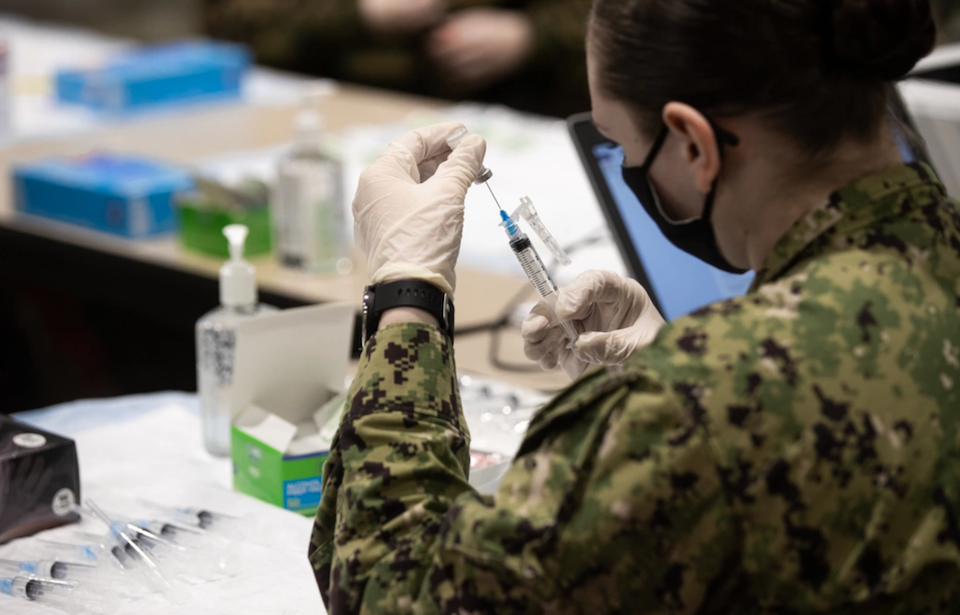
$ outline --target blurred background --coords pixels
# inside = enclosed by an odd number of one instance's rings
[[[248,250],[262,274],[261,300],[281,308],[334,300],[358,301],[365,272],[308,272],[267,244],[277,238],[277,215],[266,205],[282,160],[297,137],[299,118],[320,108],[315,136],[344,164],[342,206],[347,207],[356,173],[396,133],[431,121],[471,118],[472,128],[492,140],[494,156],[563,156],[558,168],[579,166],[561,125],[550,121],[590,108],[583,55],[584,24],[590,0],[168,0],[0,0],[0,161],[4,169],[0,199],[0,412],[13,412],[73,400],[161,390],[197,390],[194,323],[218,303],[217,270],[227,255],[220,229],[239,220],[251,226]],[[137,231],[79,217],[73,203],[56,208],[25,186],[40,173],[83,173],[88,181],[122,182],[122,170],[145,164],[162,163],[152,174],[180,169],[191,177],[191,197],[179,192],[171,225]],[[186,61],[172,55],[133,59],[135,51],[186,40],[230,41],[240,47],[199,51],[219,56],[212,62],[238,62],[241,83],[219,101],[174,101],[178,94],[151,92],[143,102],[116,92],[112,100],[84,100],[126,63],[126,70],[146,70]],[[471,240],[477,255],[487,253],[495,228]],[[134,211],[120,199],[110,206],[117,221]],[[233,215],[252,199],[264,201],[265,209]],[[375,88],[342,97],[339,84]],[[515,276],[508,251],[498,271]],[[591,200],[585,180],[573,192]],[[477,259],[478,270],[491,270],[491,258]],[[499,306],[483,307],[484,319],[495,317]],[[342,130],[374,126],[347,137]],[[599,211],[593,210],[593,224],[603,225]],[[544,179],[553,173],[544,160]],[[57,169],[42,167],[53,158]]]
[[[174,0],[159,2],[138,0],[0,0],[0,12],[88,28],[107,34],[155,43],[199,34],[244,43],[253,49],[257,62],[271,67],[432,96],[504,103],[521,110],[566,116],[589,107],[583,61],[583,24],[590,0],[411,0],[409,21],[390,13],[381,24],[374,8],[365,13],[357,0]]]
[[[110,35],[134,38],[145,41],[162,41],[192,35],[202,31],[203,2],[196,0],[165,0],[159,3],[146,0],[4,0],[0,4],[0,11],[9,15],[92,29]]]

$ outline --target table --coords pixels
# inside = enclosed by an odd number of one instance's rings
[[[231,490],[231,460],[212,457],[201,447],[199,405],[196,396],[176,391],[103,400],[84,400],[65,403],[49,408],[21,413],[15,418],[35,427],[70,437],[76,441],[82,479],[82,498],[94,500],[112,515],[151,515],[139,498],[180,506],[198,507],[244,517],[245,535],[236,537],[231,550],[243,564],[236,577],[216,578],[182,588],[189,591],[188,604],[174,606],[156,594],[125,599],[117,615],[165,615],[188,612],[194,615],[229,613],[237,615],[324,613],[306,553],[313,520]],[[543,402],[542,397],[530,391],[510,390],[497,382],[461,379],[465,415],[477,449],[513,456],[522,437],[515,429],[509,434],[497,432],[481,419],[482,413],[490,411],[488,395],[519,395],[521,405],[529,409]],[[103,534],[104,528],[96,520],[84,519],[81,525],[66,526],[0,545],[0,559],[33,561],[54,555],[40,540],[78,544],[86,540],[84,533]],[[7,615],[38,615],[55,612],[25,601],[0,596],[0,611]]]
[[[25,422],[75,439],[82,473],[82,498],[92,498],[111,514],[150,514],[138,503],[138,498],[183,506],[197,506],[242,517],[248,533],[232,543],[231,556],[241,564],[238,576],[179,586],[187,603],[175,606],[155,593],[124,601],[117,615],[169,615],[176,613],[215,615],[226,612],[238,615],[294,615],[325,612],[306,554],[313,520],[232,491],[230,459],[216,459],[201,449],[196,398],[180,392],[109,400],[91,400],[24,414]],[[0,546],[0,558],[30,561],[52,554],[37,541],[41,539],[78,544],[85,540],[83,533],[103,534],[103,525],[86,518],[81,525],[69,525]],[[26,601],[0,596],[0,611],[7,615],[52,615],[58,612]]]

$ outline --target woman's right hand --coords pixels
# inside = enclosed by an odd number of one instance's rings
[[[635,352],[652,342],[665,322],[644,288],[637,282],[608,271],[589,271],[580,275],[571,285],[559,290],[555,310],[557,319],[570,321],[581,334],[573,348],[568,348],[568,341],[557,321],[551,318],[549,308],[542,301],[535,306],[522,326],[525,353],[528,358],[537,362],[543,370],[554,370],[559,364],[571,378],[577,378],[591,365],[619,365]]]

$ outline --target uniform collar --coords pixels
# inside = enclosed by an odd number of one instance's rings
[[[781,238],[757,275],[751,287],[750,292],[781,277],[801,259],[840,249],[836,243],[824,240],[833,237],[851,235],[856,231],[888,218],[900,215],[918,204],[946,196],[946,192],[932,168],[924,163],[913,163],[892,168],[859,180],[833,193],[826,204],[806,214]]]

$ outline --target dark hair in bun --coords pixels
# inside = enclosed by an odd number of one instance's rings
[[[899,79],[907,75],[922,57],[928,54],[935,44],[936,31],[929,0],[832,0],[832,45],[840,66],[855,74],[859,72],[864,75],[890,81]]]
[[[589,44],[598,61],[600,87],[608,94],[634,106],[648,132],[656,131],[663,108],[669,101],[682,101],[717,117],[753,112],[764,113],[776,127],[812,154],[823,152],[847,136],[865,141],[875,137],[883,124],[892,83],[906,75],[934,47],[936,32],[929,0],[595,0],[591,17]]]

